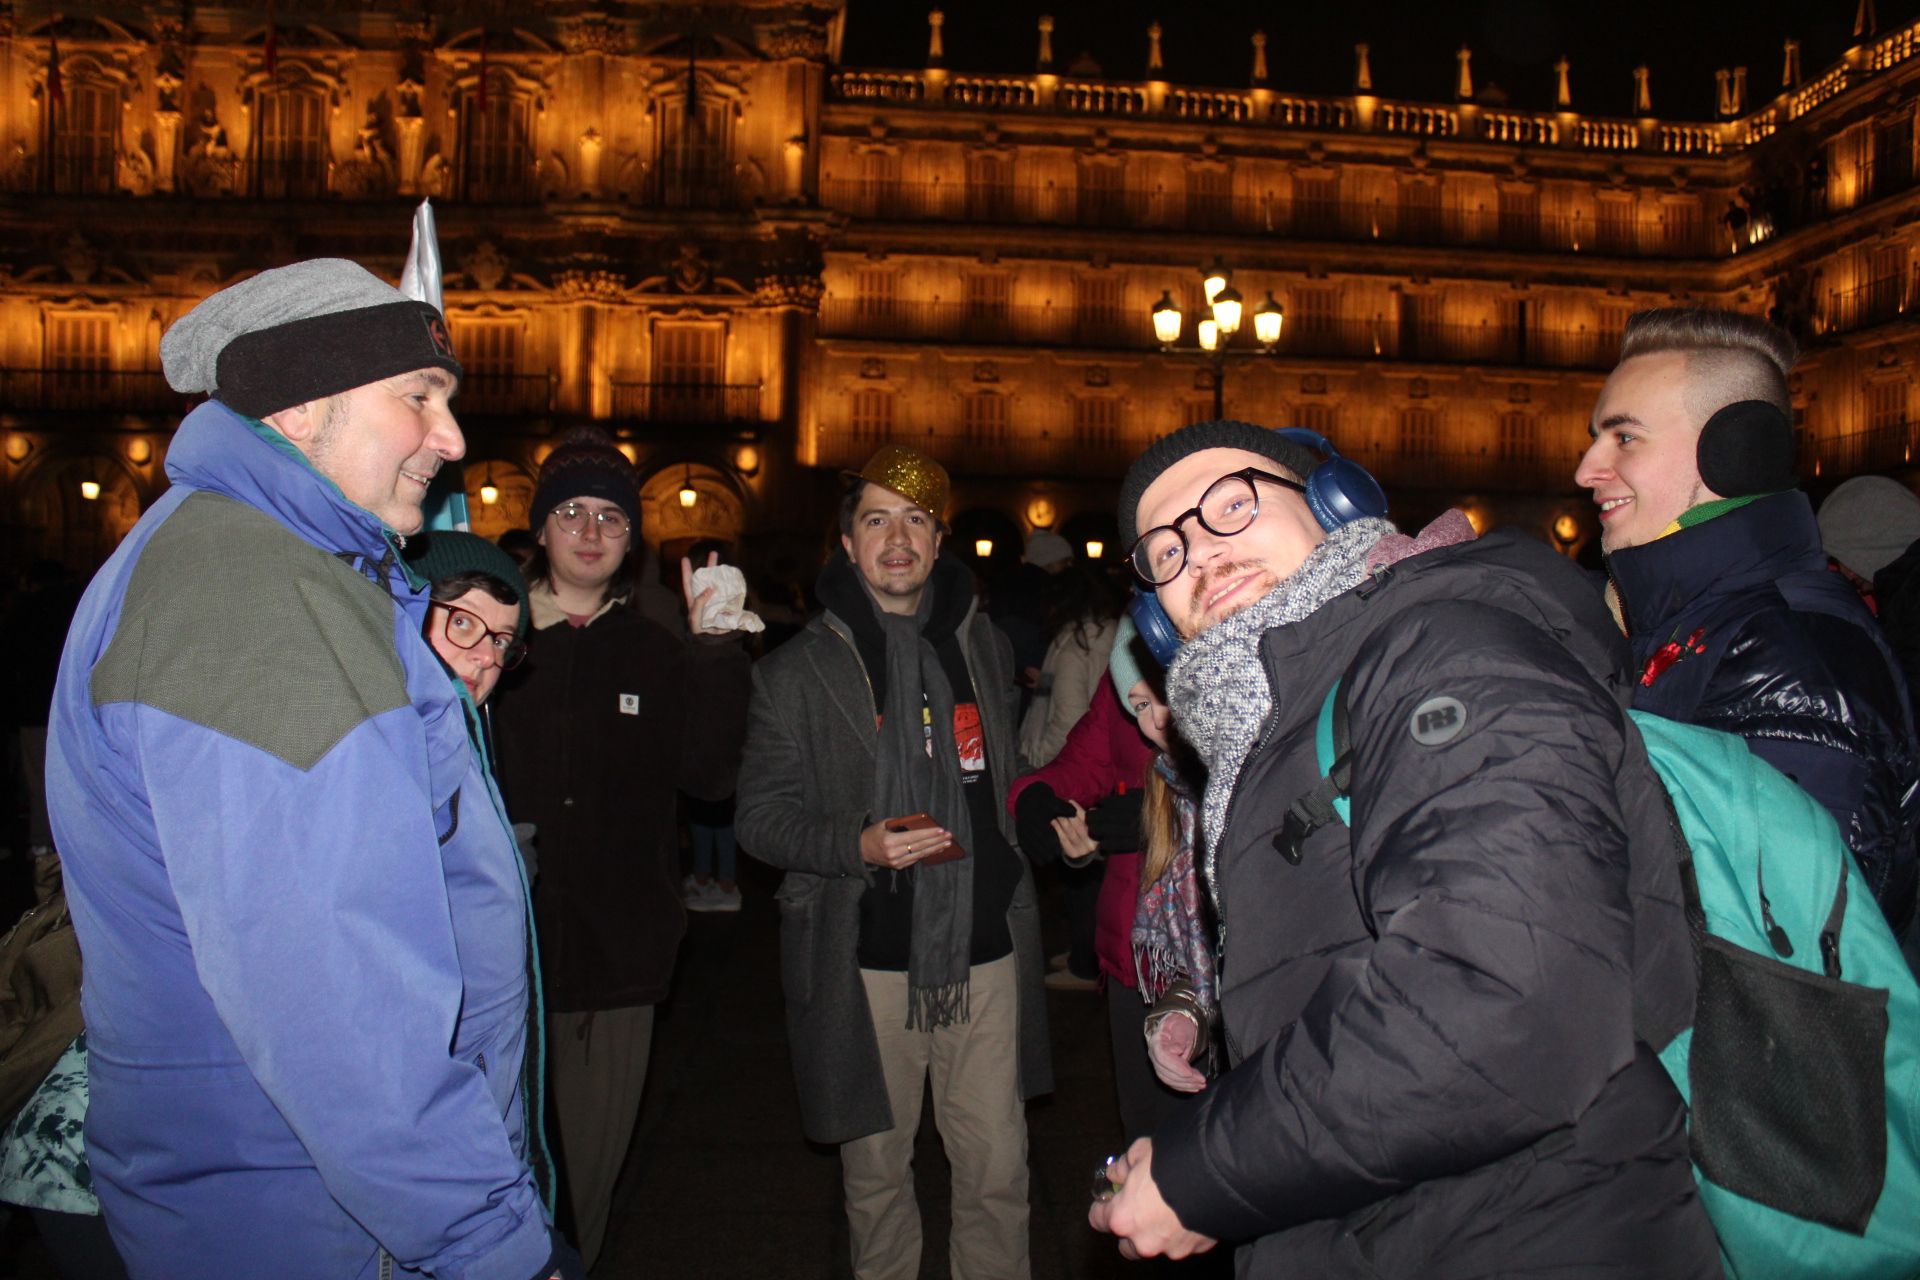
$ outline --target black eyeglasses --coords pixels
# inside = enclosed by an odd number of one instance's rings
[[[1218,537],[1234,536],[1248,528],[1259,513],[1260,505],[1255,480],[1265,481],[1305,494],[1305,485],[1256,468],[1248,468],[1220,477],[1205,490],[1198,505],[1176,516],[1172,522],[1146,530],[1135,542],[1129,556],[1134,573],[1145,583],[1155,587],[1174,581],[1187,564],[1188,540],[1183,526],[1189,519],[1197,519],[1202,527]]]
[[[498,666],[504,671],[512,669],[524,659],[528,647],[525,642],[515,640],[511,631],[497,631],[489,628],[479,616],[456,605],[435,601],[430,607],[446,611],[441,633],[449,643],[463,650],[472,650],[488,642]]]

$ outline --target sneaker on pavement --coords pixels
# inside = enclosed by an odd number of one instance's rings
[[[683,879],[682,886],[683,900],[690,905],[697,900],[703,899],[715,889],[715,882],[709,881],[702,883],[692,875],[688,873]]]
[[[1045,975],[1044,984],[1048,989],[1063,991],[1097,991],[1101,984],[1098,978],[1084,978],[1072,973],[1070,969],[1063,968]]]
[[[731,891],[723,890],[716,880],[697,887],[697,891],[686,900],[686,907],[691,912],[736,912],[740,910],[741,897],[737,888]]]

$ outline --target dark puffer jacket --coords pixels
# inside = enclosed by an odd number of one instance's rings
[[[1680,1097],[1635,1027],[1660,1044],[1692,1016],[1691,961],[1658,782],[1626,717],[1625,646],[1576,568],[1525,537],[1501,534],[1407,559],[1261,641],[1274,708],[1237,779],[1215,862],[1225,940],[1220,989],[1232,1069],[1155,1133],[1154,1171],[1165,1198],[1188,1227],[1245,1245],[1237,1260],[1243,1277],[1719,1276],[1717,1242],[1692,1185]],[[1335,822],[1310,835],[1296,866],[1275,850],[1286,808],[1318,778],[1314,728],[1327,692],[1345,670],[1353,731],[1352,828]],[[1414,735],[1439,698],[1456,700],[1462,729],[1432,746]]]
[[[1642,673],[1633,698],[1636,708],[1742,736],[1755,754],[1792,778],[1833,814],[1896,935],[1913,912],[1916,872],[1913,833],[1903,826],[1902,799],[1920,776],[1904,679],[1875,621],[1846,581],[1829,571],[1810,502],[1798,491],[1766,497],[1701,524],[1610,556],[1607,566],[1623,603],[1636,669]],[[1678,646],[1670,666],[1659,651],[1670,642]],[[1648,680],[1649,661],[1660,669]]]

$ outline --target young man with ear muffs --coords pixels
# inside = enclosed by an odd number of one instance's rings
[[[1788,374],[1798,354],[1790,336],[1756,318],[1725,311],[1674,307],[1633,315],[1622,337],[1621,360],[1603,387],[1589,426],[1592,441],[1574,477],[1598,505],[1611,596],[1633,652],[1636,709],[1740,735],[1754,753],[1789,776],[1832,813],[1897,937],[1914,917],[1919,763],[1903,678],[1875,622],[1844,579],[1829,571],[1812,505],[1797,484]]]

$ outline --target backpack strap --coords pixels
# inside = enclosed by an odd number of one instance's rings
[[[1322,775],[1310,789],[1291,802],[1273,846],[1292,865],[1300,864],[1305,840],[1315,831],[1337,820],[1350,825],[1350,791],[1352,771],[1349,713],[1344,695],[1347,673],[1343,672],[1326,695],[1317,721],[1315,733],[1316,757]]]

